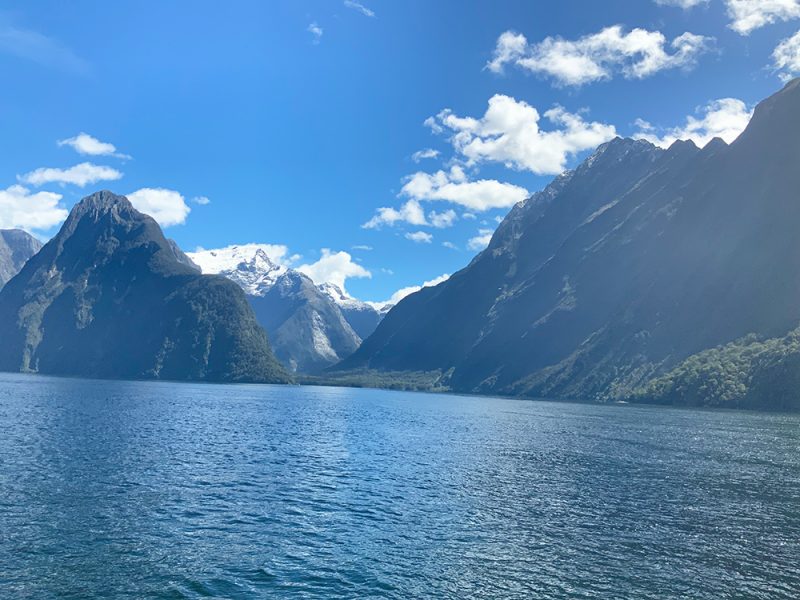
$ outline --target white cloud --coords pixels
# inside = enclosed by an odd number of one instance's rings
[[[444,274],[431,280],[425,282],[420,286],[410,286],[402,288],[396,291],[388,300],[380,302],[369,302],[367,303],[378,309],[397,304],[402,299],[420,290],[424,287],[433,287],[449,279],[450,275],[448,274]]]
[[[511,168],[530,171],[540,175],[561,173],[566,167],[568,159],[583,151],[591,149],[617,136],[615,126],[596,122],[587,122],[580,115],[571,113],[558,105],[548,110],[543,115],[554,127],[544,132],[540,127],[541,116],[535,107],[505,95],[497,94],[490,99],[485,113],[481,118],[458,117],[449,108],[442,111],[435,117],[441,128],[454,132],[450,140],[455,150],[473,164],[485,161],[500,162]]]
[[[375,18],[375,12],[358,2],[353,0],[344,0],[344,6],[355,10],[368,17]]]
[[[422,231],[418,231],[414,232],[409,232],[405,234],[405,238],[412,241],[416,243],[426,243],[430,244],[433,240],[433,236],[429,233]]]
[[[666,6],[673,6],[681,8],[687,10],[695,6],[708,3],[709,0],[654,0],[656,4]]]
[[[68,214],[67,210],[60,205],[61,195],[56,193],[42,191],[33,193],[21,185],[13,185],[4,190],[0,190],[0,229],[17,228],[28,230],[47,230],[65,220]]]
[[[473,220],[477,219],[477,216],[473,213],[469,212],[465,212],[462,214],[462,218],[466,220]]]
[[[488,245],[495,230],[487,228],[485,229],[479,229],[478,234],[474,237],[470,238],[467,244],[468,248],[472,250],[483,250]]]
[[[568,40],[558,37],[548,37],[536,44],[529,44],[524,35],[507,31],[498,38],[492,60],[487,65],[488,69],[499,74],[507,63],[531,72],[550,77],[559,85],[576,86],[598,81],[611,79],[617,72],[626,78],[640,79],[667,69],[693,67],[698,56],[707,50],[714,39],[686,32],[669,42],[661,32],[637,28],[626,33],[620,25],[615,25],[575,40]]]
[[[312,22],[307,28],[307,31],[311,33],[313,38],[312,42],[315,44],[319,44],[320,41],[323,34],[323,30],[316,22]]]
[[[412,154],[412,159],[415,163],[419,163],[421,160],[426,159],[437,158],[440,154],[438,150],[428,148],[416,152]]]
[[[208,197],[204,196],[196,196],[191,199],[191,202],[195,203],[195,204],[203,206],[207,205],[211,203],[211,201]]]
[[[103,142],[96,138],[82,131],[76,136],[62,140],[57,141],[58,146],[69,146],[81,155],[100,156],[112,156],[124,159],[132,158],[126,154],[118,153],[116,148],[112,143]]]
[[[800,73],[800,30],[796,34],[789,38],[782,40],[774,50],[772,55],[774,67],[782,81],[788,81]]]
[[[323,247],[320,259],[316,262],[299,266],[297,270],[310,277],[316,284],[333,283],[341,289],[346,290],[345,283],[348,278],[371,278],[371,272],[354,261],[349,253],[343,251],[333,252],[329,249]]]
[[[176,191],[162,188],[143,188],[126,195],[136,209],[154,218],[162,228],[184,223],[191,210],[180,193]]]
[[[772,23],[800,18],[800,0],[725,0],[728,14],[732,21],[730,25],[731,29],[742,35],[748,35],[754,30]]]
[[[352,246],[353,251],[354,250],[369,251],[373,250],[373,247],[368,245],[356,245]]]
[[[433,174],[418,172],[408,177],[400,193],[415,200],[437,201],[445,201],[460,205],[470,210],[477,211],[484,211],[494,208],[502,208],[512,206],[530,195],[526,189],[515,185],[492,180],[467,181],[461,168],[454,167],[448,172],[440,170]]]
[[[398,222],[404,222],[409,224],[418,226],[427,225],[424,211],[418,201],[412,199],[405,203],[400,209],[396,209],[389,207],[381,207],[377,209],[376,214],[368,221],[362,225],[362,228],[369,229],[377,229],[384,225],[391,226]]]
[[[449,241],[444,241],[446,242],[442,242],[442,246],[449,249],[453,249],[455,250],[459,248],[453,243]]]
[[[33,185],[39,186],[50,183],[73,184],[81,187],[101,181],[111,181],[120,179],[124,174],[110,167],[85,162],[66,169],[54,168],[40,168],[18,177],[20,181]]]
[[[645,121],[639,121],[640,131],[632,137],[639,139],[644,139],[663,148],[668,147],[677,140],[692,140],[700,147],[704,146],[715,137],[720,137],[728,143],[733,142],[746,127],[752,116],[752,112],[743,101],[733,98],[723,98],[711,102],[696,111],[702,115],[700,117],[688,116],[685,124],[668,130],[661,136],[655,134],[653,126]]]
[[[446,228],[452,226],[458,217],[455,211],[451,209],[439,212],[431,211],[428,215],[428,219],[431,226],[438,228]]]

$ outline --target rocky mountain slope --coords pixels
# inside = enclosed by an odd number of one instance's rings
[[[17,229],[0,230],[0,289],[8,281],[18,273],[27,261],[41,249],[42,245],[38,240],[26,232]]]
[[[379,310],[370,304],[352,297],[338,286],[332,283],[324,283],[318,286],[320,290],[330,298],[338,306],[347,322],[361,339],[365,339],[373,333],[379,323],[388,311]]]
[[[204,250],[187,255],[205,272],[222,275],[235,282],[246,292],[260,324],[266,329],[276,355],[290,370],[307,373],[315,373],[347,357],[358,348],[363,337],[371,334],[380,319],[379,313],[369,305],[354,299],[332,284],[315,285],[309,277],[295,270],[276,264],[269,258],[266,247],[256,244],[245,244],[214,250]]]
[[[186,264],[152,218],[136,211],[126,198],[103,190],[84,199],[75,206],[58,234],[0,291],[0,369],[74,376],[187,380],[282,382],[289,378],[272,353],[266,338],[240,288],[225,278],[199,275],[193,267]]]
[[[488,248],[446,282],[401,300],[354,355],[336,369],[375,369],[383,371],[439,371],[452,390],[602,400],[636,397],[645,401],[644,388],[700,352],[753,335],[760,339],[781,338],[800,324],[800,254],[796,232],[800,226],[800,169],[800,80],[794,80],[778,93],[758,105],[750,125],[731,146],[717,139],[700,149],[690,142],[678,142],[666,151],[643,141],[616,139],[604,145],[576,169],[555,179],[548,187],[514,208],[497,230]]]

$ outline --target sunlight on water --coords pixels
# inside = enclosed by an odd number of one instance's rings
[[[82,381],[0,374],[0,595],[4,598],[94,597],[137,598],[387,597],[620,597],[643,598],[797,597],[800,593],[800,420],[797,416],[569,404],[327,388]]]

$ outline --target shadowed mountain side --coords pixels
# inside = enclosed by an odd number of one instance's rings
[[[104,191],[89,196],[75,206],[59,233],[0,291],[0,370],[94,377],[259,382],[285,382],[289,378],[273,356],[263,330],[258,325],[242,291],[225,278],[199,275],[194,268],[178,260],[173,246],[164,237],[155,220],[135,210],[126,198]]]
[[[800,224],[800,171],[795,167],[800,151],[800,80],[796,80],[758,106],[749,127],[731,147],[716,139],[701,150],[689,142],[678,142],[665,151],[643,141],[617,139],[602,146],[578,168],[555,179],[547,188],[514,208],[499,227],[488,248],[448,281],[415,294],[399,303],[353,356],[337,366],[337,370],[442,371],[450,388],[461,391],[595,399],[621,398],[695,353],[753,334],[770,338],[782,336],[800,324],[800,254],[796,233]]]

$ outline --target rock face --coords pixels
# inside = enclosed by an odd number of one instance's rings
[[[261,296],[249,296],[250,302],[259,321],[269,333],[277,357],[293,371],[315,373],[352,354],[361,343],[361,338],[353,331],[336,304],[323,294],[310,278],[294,270],[288,270]]]
[[[730,146],[716,139],[701,150],[690,142],[677,142],[666,151],[643,141],[616,139],[602,146],[577,169],[559,176],[547,188],[515,207],[496,231],[487,249],[445,283],[421,290],[398,303],[356,353],[336,368],[423,371],[440,370],[453,390],[603,400],[638,396],[652,382],[700,352],[754,334],[760,339],[781,338],[800,324],[800,168],[800,80],[795,80],[758,106],[747,130]]]
[[[75,206],[59,233],[0,291],[0,369],[86,377],[258,382],[282,382],[289,378],[271,352],[267,339],[239,287],[224,278],[199,275],[194,268],[182,262],[153,219],[135,210],[126,198],[104,191],[89,196]]]
[[[42,245],[38,240],[26,232],[17,229],[0,230],[0,289],[19,272],[27,261],[41,249]]]
[[[202,268],[204,273],[216,273],[236,282],[247,294],[259,322],[267,332],[276,355],[291,371],[315,373],[347,357],[358,348],[362,339],[360,332],[368,334],[375,330],[369,321],[370,313],[378,313],[368,305],[348,296],[337,287],[326,284],[317,287],[310,278],[298,271],[277,265],[269,258],[266,245],[246,244],[192,253],[187,256]],[[361,304],[369,310],[362,312]]]
[[[365,302],[352,297],[335,284],[329,283],[319,285],[320,290],[336,303],[339,307],[345,319],[362,340],[370,336],[374,331],[386,313]]]

